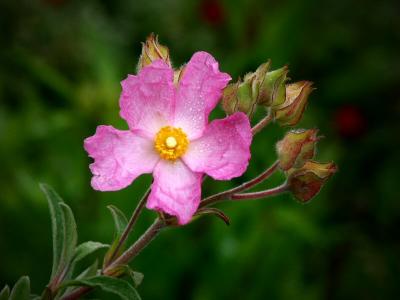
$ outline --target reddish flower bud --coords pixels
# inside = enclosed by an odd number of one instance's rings
[[[305,162],[314,157],[315,151],[315,146],[318,139],[317,134],[318,130],[316,129],[307,130],[301,129],[293,130],[288,132],[283,139],[276,144],[276,147],[278,155],[280,168],[285,171],[286,171],[292,168],[299,168],[303,166]]]
[[[314,90],[312,87],[312,82],[306,81],[302,81],[287,85],[286,86],[286,98],[284,102],[280,105],[276,107],[272,107],[275,119],[280,125],[285,126],[293,126],[297,124],[300,120],[302,116],[306,106],[308,99],[309,94]]]
[[[313,161],[307,161],[301,168],[297,169],[293,169],[289,171],[288,181],[289,189],[297,199],[301,202],[305,203],[311,200],[321,189],[323,185],[337,170],[337,166],[333,162],[329,163],[320,163]]]
[[[167,64],[171,66],[170,58],[169,53],[169,49],[165,46],[159,44],[158,40],[158,36],[157,36],[152,33],[146,40],[146,42],[142,44],[142,51],[138,64],[138,71],[140,71],[143,67],[148,65],[152,63],[154,61],[160,59],[164,60]]]

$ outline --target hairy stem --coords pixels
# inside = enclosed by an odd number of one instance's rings
[[[253,127],[252,128],[252,132],[253,136],[260,131],[267,125],[271,122],[273,118],[271,113],[270,113],[262,119]]]
[[[149,188],[145,193],[138,203],[120,239],[117,246],[116,247],[110,258],[109,263],[108,265],[112,263],[116,256],[119,251],[125,242],[137,221],[145,205],[147,199],[150,193],[151,189]]]
[[[61,298],[61,300],[74,300],[78,299],[82,296],[86,294],[92,290],[94,288],[85,286],[86,287],[80,287],[74,290]]]
[[[277,187],[267,190],[257,192],[249,193],[235,194],[231,195],[231,199],[234,200],[246,200],[259,199],[277,195],[282,193],[288,191],[288,187],[290,187],[285,183]]]
[[[268,178],[276,171],[279,165],[279,161],[275,161],[270,167],[256,177],[251,180],[231,189],[208,197],[201,201],[200,206],[201,207],[207,206],[223,200],[226,200],[230,199],[231,195],[235,194],[236,193],[247,190],[266,180]]]
[[[166,226],[164,221],[158,218],[154,222],[139,239],[120,256],[106,268],[105,267],[104,274],[107,275],[114,268],[118,266],[124,265],[128,263],[140,253],[153,239],[160,231],[164,227]]]
[[[119,257],[112,263],[108,267],[104,269],[103,274],[107,276],[113,276],[113,269],[116,267],[127,264],[141,252],[153,239],[160,231],[164,227],[166,226],[163,220],[157,218],[154,222],[138,240]],[[89,292],[94,288],[90,287],[79,287],[68,294],[62,297],[61,300],[76,300]]]

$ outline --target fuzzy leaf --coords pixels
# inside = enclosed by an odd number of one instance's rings
[[[8,300],[10,292],[9,286],[7,285],[1,290],[0,295],[0,300]]]
[[[73,262],[76,263],[85,257],[100,249],[109,247],[109,245],[97,242],[92,241],[88,241],[81,244],[77,247],[76,246]]]
[[[22,276],[16,283],[13,288],[9,297],[9,300],[29,300],[30,294],[30,281],[28,276]]]
[[[115,231],[116,237],[120,237],[122,234],[128,223],[128,221],[125,215],[121,210],[116,207],[112,205],[107,206],[107,207],[110,211],[112,215],[114,221],[116,232]]]
[[[93,264],[79,274],[76,278],[77,279],[82,279],[95,276],[97,275],[98,267],[98,260],[96,260]]]
[[[92,264],[78,275],[75,278],[75,280],[88,278],[89,277],[93,277],[97,275],[99,270],[98,267],[98,260],[95,260]],[[73,287],[68,287],[68,288],[64,290],[66,291],[61,293],[63,294],[67,294],[73,290]]]
[[[115,227],[115,235],[114,240],[109,249],[104,257],[104,261],[103,264],[107,266],[109,262],[114,253],[119,241],[119,240],[123,233],[128,223],[128,221],[124,213],[116,207],[112,205],[107,206],[107,207],[110,211],[112,215],[114,221]],[[122,246],[120,250],[121,252],[122,250]]]
[[[121,265],[112,269],[108,274],[111,276],[115,277],[119,277],[125,275],[129,276],[132,280],[135,286],[136,287],[140,285],[142,283],[144,276],[143,274],[139,272],[133,271],[129,265]]]
[[[71,209],[68,205],[64,203],[59,203],[63,213],[64,227],[64,236],[63,249],[60,261],[60,270],[62,270],[70,264],[75,252],[75,248],[77,243],[77,238],[78,238],[77,234],[75,218]]]
[[[46,184],[41,183],[40,186],[41,189],[44,193],[48,201],[51,218],[52,235],[53,247],[53,261],[51,277],[52,279],[56,274],[57,270],[58,270],[63,249],[64,235],[64,230],[63,215],[61,207],[60,208],[59,203],[63,203],[63,201],[53,188]]]
[[[89,278],[77,280],[73,280],[65,283],[65,286],[87,286],[95,288],[97,287],[102,289],[103,291],[112,293],[118,295],[121,299],[126,300],[137,300],[141,299],[135,288],[126,281],[121,279],[105,276],[98,276]]]

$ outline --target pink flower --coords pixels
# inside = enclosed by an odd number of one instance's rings
[[[201,195],[201,183],[203,175],[207,174],[215,179],[226,180],[242,175],[247,168],[250,157],[250,146],[252,138],[250,123],[246,115],[239,112],[225,118],[208,123],[208,116],[219,101],[223,89],[231,78],[228,74],[220,72],[217,61],[207,52],[196,52],[186,66],[178,84],[174,85],[174,70],[160,59],[141,70],[137,76],[129,75],[122,83],[122,93],[120,99],[121,117],[127,121],[130,130],[124,131],[118,130],[110,126],[98,126],[95,134],[85,140],[84,146],[90,157],[94,158],[94,162],[90,166],[93,176],[91,183],[94,189],[102,191],[114,191],[127,187],[138,176],[145,173],[153,173],[154,179],[146,208],[158,210],[177,217],[180,224],[188,223],[199,206]]]

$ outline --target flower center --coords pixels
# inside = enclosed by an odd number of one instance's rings
[[[169,126],[164,127],[162,129],[156,134],[154,147],[158,152],[161,158],[168,160],[175,160],[182,156],[186,152],[189,142],[186,135],[181,128],[176,128]]]

